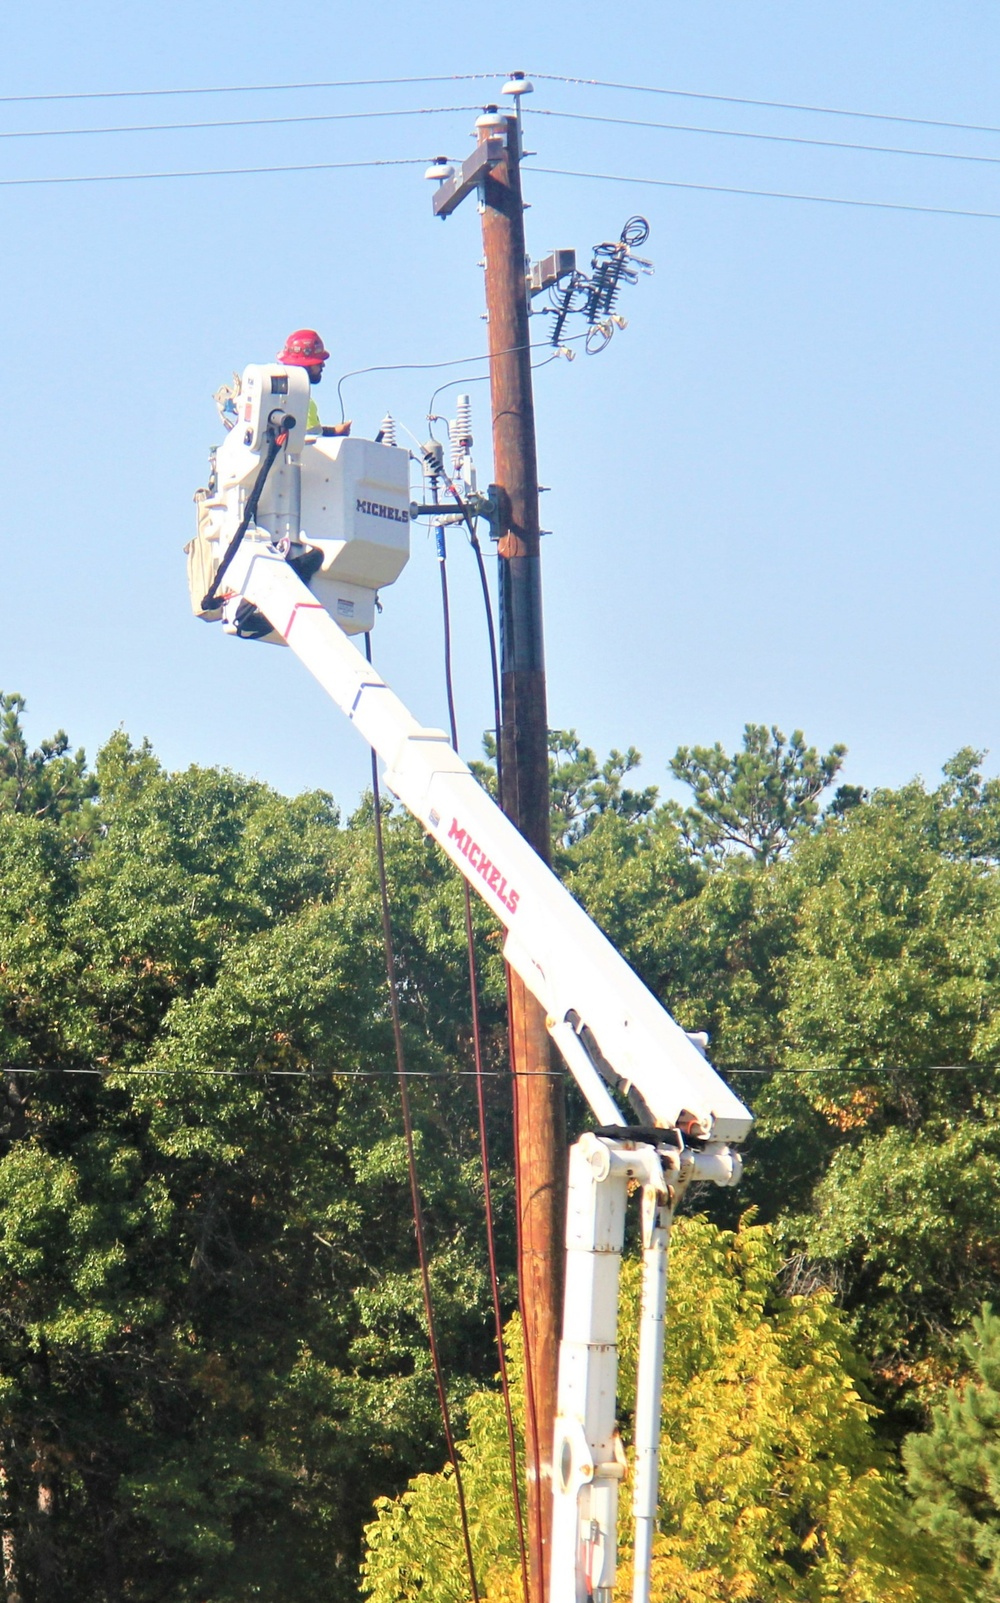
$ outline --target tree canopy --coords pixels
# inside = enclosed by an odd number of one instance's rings
[[[149,747],[114,734],[90,765],[62,734],[35,744],[25,735],[22,698],[6,694],[0,705],[0,1535],[7,1603],[233,1603],[357,1599],[363,1530],[379,1497],[368,1579],[391,1596],[391,1533],[424,1508],[452,1521],[417,1278],[385,990],[370,797],[347,819],[325,792],[289,798],[230,772],[165,771]],[[947,1550],[965,1583],[990,1585],[991,1502],[964,1501],[963,1482],[927,1481],[919,1447],[905,1448],[924,1536],[914,1535],[896,1477],[900,1441],[992,1384],[967,1345],[987,1351],[1000,1237],[1000,783],[984,777],[982,752],[960,750],[935,786],[839,793],[821,809],[843,755],[751,725],[740,751],[682,750],[673,771],[693,789],[687,810],[639,781],[632,747],[600,760],[571,730],[551,734],[556,868],[686,1029],[709,1029],[712,1057],[756,1112],[739,1192],[690,1192],[673,1269],[672,1442],[684,1422],[685,1459],[665,1494],[657,1574],[662,1594],[696,1600],[880,1595],[929,1603],[951,1595],[937,1555]],[[506,1515],[482,1219],[461,882],[414,822],[387,808],[385,819],[395,935],[437,1321],[455,1417],[463,1434],[493,1603],[517,1596]],[[500,931],[475,905],[503,1305],[514,1309],[514,1219]],[[713,1409],[726,1423],[724,1473],[690,1420]],[[629,1357],[624,1354],[621,1408],[627,1425]],[[930,1578],[910,1593],[916,1553]]]

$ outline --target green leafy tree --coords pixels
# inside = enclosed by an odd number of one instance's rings
[[[886,1382],[931,1385],[947,1364],[953,1335],[995,1283],[997,1264],[991,1220],[1000,1205],[996,1110],[1000,1087],[996,1068],[1000,1003],[1000,876],[983,855],[981,832],[970,827],[970,799],[946,776],[945,784],[931,793],[918,784],[875,795],[870,802],[798,841],[789,861],[777,866],[774,894],[786,907],[792,938],[778,959],[774,993],[781,1013],[774,1074],[755,1094],[759,1139],[777,1186],[776,1202],[796,1214],[782,1225],[792,1250],[803,1246],[817,1276],[836,1288],[855,1321],[855,1335]],[[801,1167],[797,1190],[786,1187],[791,1173],[769,1159],[797,1148]]]
[[[8,1582],[26,1603],[59,1603],[82,1596],[111,1602],[244,1603],[248,1597],[355,1597],[360,1533],[375,1493],[399,1484],[436,1450],[440,1429],[428,1362],[393,1079],[369,806],[344,828],[328,795],[287,798],[228,773],[164,773],[149,750],[117,735],[99,755],[93,784],[49,809],[10,810],[0,833],[0,1044],[0,1475]],[[489,1370],[485,1277],[478,1233],[472,1086],[453,1075],[468,1027],[457,1007],[463,934],[451,873],[407,819],[388,820],[389,869],[397,890],[406,1038],[412,1067],[430,1071],[412,1090],[440,1335],[460,1411],[464,1392]],[[81,835],[73,823],[87,808],[94,825]],[[487,969],[487,1009],[499,984]]]
[[[654,1552],[654,1599],[691,1603],[805,1603],[837,1597],[848,1603],[965,1603],[977,1593],[974,1567],[954,1560],[935,1538],[915,1531],[890,1466],[879,1451],[843,1321],[828,1296],[785,1298],[776,1292],[780,1253],[768,1230],[745,1222],[737,1232],[721,1231],[702,1219],[679,1220],[672,1256],[660,1492],[660,1532]],[[451,1476],[447,1473],[417,1477],[400,1498],[381,1500],[368,1532],[363,1584],[372,1603],[459,1603],[468,1595]],[[477,1563],[491,1603],[516,1597],[516,1555],[499,1398],[490,1392],[476,1397],[469,1412],[474,1427],[462,1450],[476,1514],[472,1534]],[[630,1261],[623,1272],[620,1400],[626,1431],[634,1398],[639,1265]],[[629,1595],[627,1549],[620,1595]]]
[[[745,851],[765,867],[787,851],[794,833],[816,821],[819,795],[830,785],[842,766],[847,747],[837,744],[822,758],[814,748],[806,745],[802,731],[795,731],[789,741],[775,726],[749,724],[744,727],[742,749],[730,756],[718,742],[713,747],[680,747],[669,765],[675,777],[694,790],[694,804],[684,815],[692,846],[701,855],[718,858],[733,850]]]
[[[986,1597],[1000,1598],[1000,1319],[987,1302],[959,1342],[970,1371],[968,1378],[954,1388],[932,1409],[930,1430],[910,1437],[904,1445],[904,1457],[918,1521],[954,1554],[957,1565],[973,1565],[983,1573]]]

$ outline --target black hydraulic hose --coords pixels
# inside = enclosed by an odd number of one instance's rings
[[[202,611],[211,611],[216,604],[218,588],[228,568],[236,554],[250,525],[254,521],[258,504],[270,471],[278,455],[286,443],[290,429],[295,426],[295,418],[283,415],[278,426],[269,423],[266,435],[268,445],[267,452],[261,463],[241,521],[227,548],[211,585],[202,600]]]
[[[464,908],[473,1046],[477,1095],[477,1108],[488,1259],[498,1361],[507,1435],[512,1497],[516,1524],[524,1603],[528,1603],[530,1591],[525,1529],[518,1470],[517,1443],[504,1338],[492,1192],[491,1163],[487,1128],[482,1040],[480,1022],[476,957],[470,886],[463,876]],[[437,528],[437,546],[441,583],[445,678],[452,749],[458,752],[459,746],[453,684],[450,612],[447,572],[447,557],[444,527]],[[469,526],[477,550],[474,526]]]
[[[488,635],[492,681],[498,804],[503,808],[503,775],[501,745],[501,702],[497,645],[491,599],[483,555],[475,524],[469,508],[453,482],[448,487],[461,512],[467,528],[469,539],[477,564],[484,604]]]
[[[377,762],[373,747],[371,757],[375,839],[387,981],[404,1131],[413,1218],[428,1339],[447,1452],[453,1473],[472,1603],[480,1603],[461,1465],[455,1442],[433,1312],[429,1265],[422,1205],[417,1174],[413,1123],[410,1103],[392,933]],[[371,662],[371,636],[365,633],[366,659]]]

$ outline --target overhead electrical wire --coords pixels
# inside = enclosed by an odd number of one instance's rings
[[[111,100],[258,93],[276,93],[372,87],[382,87],[499,80],[507,76],[499,71],[381,78],[167,88],[64,92],[0,96],[0,104],[48,104]],[[529,75],[539,81],[744,106],[989,134],[1000,134],[999,126],[845,108],[738,96],[535,72]]]
[[[425,166],[430,157],[394,158],[344,162],[252,166],[239,168],[184,170],[144,173],[100,174],[0,179],[0,187],[20,187],[145,181],[167,179],[177,179],[356,169],[384,167]]]
[[[503,73],[466,73],[372,79],[243,85],[205,86],[159,89],[116,90],[16,95],[0,96],[0,104],[58,103],[94,100],[177,97],[202,95],[280,92],[461,82],[501,78]]]
[[[348,1070],[336,1068],[320,1070],[282,1070],[263,1067],[250,1069],[226,1069],[150,1068],[142,1066],[123,1068],[67,1068],[56,1066],[31,1066],[4,1069],[0,1072],[5,1078],[40,1075],[93,1077],[105,1080],[112,1076],[120,1077],[251,1078],[262,1080],[277,1078],[310,1079],[325,1081],[337,1079],[396,1079],[396,1072],[391,1070]],[[721,1073],[785,1076],[815,1074],[912,1075],[996,1072],[1000,1066],[982,1064],[921,1066],[878,1066],[814,1065],[798,1068],[766,1066],[719,1065]],[[477,1077],[476,1070],[416,1070],[407,1068],[408,1079],[450,1080]],[[520,1077],[570,1078],[566,1070],[524,1070]],[[507,1071],[483,1069],[483,1077],[508,1079]]]
[[[1000,156],[930,150],[916,150],[899,147],[885,147],[862,143],[819,139],[802,136],[677,124],[635,119],[610,117],[531,106],[531,117],[546,117],[611,125],[803,146],[825,149],[903,156],[959,162],[1000,165]]]
[[[312,1079],[327,1081],[333,1079],[366,1079],[397,1078],[394,1070],[350,1070],[338,1068],[299,1070],[286,1070],[258,1067],[250,1069],[180,1068],[151,1068],[143,1066],[133,1066],[126,1068],[72,1068],[57,1066],[29,1066],[0,1070],[0,1074],[8,1078],[29,1075],[82,1076],[106,1079],[112,1076],[215,1078],[229,1077],[266,1079],[279,1078]],[[435,1070],[421,1070],[407,1069],[408,1078],[451,1080],[458,1078],[475,1078],[478,1071],[457,1069]],[[564,1071],[539,1071],[525,1071],[534,1076],[550,1078],[565,1078]],[[506,1071],[483,1069],[486,1078],[506,1078]]]
[[[341,409],[341,421],[345,421],[346,413],[341,387],[349,378],[382,372],[415,371],[433,370],[456,365],[469,365],[490,360],[489,352],[484,352],[470,357],[433,362],[411,363],[377,364],[346,372],[339,377],[337,385],[338,402]],[[527,346],[512,347],[495,354],[500,355],[514,354],[522,349],[540,349],[548,346],[548,340],[529,341]],[[455,380],[455,383],[486,381],[488,374]],[[433,394],[428,409],[428,415],[432,412],[435,397],[450,385],[442,385]],[[562,343],[583,338],[587,335],[574,335]],[[547,365],[543,362],[534,365],[539,366]]]
[[[307,114],[294,116],[182,122],[168,124],[116,125],[93,128],[24,130],[0,130],[0,139],[62,138],[95,135],[129,134],[277,126],[415,116],[427,116],[478,111],[476,106],[406,108],[386,110]]]
[[[529,76],[540,81],[706,101],[717,103],[859,119],[989,134],[1000,134],[1000,126],[883,113],[836,107],[753,98],[565,76],[533,72]]]
[[[1000,220],[1000,212],[931,206],[917,204],[808,194],[626,175],[558,169],[531,166],[530,172],[562,177],[733,195],[850,207],[983,220]]]
[[[544,175],[761,198],[979,220],[1000,220],[1000,212],[819,195],[625,175],[532,166],[529,171]],[[249,176],[383,168],[424,166],[433,158],[425,157],[385,158],[358,161],[249,166],[239,168],[179,170],[151,172],[47,176],[19,178],[0,178],[0,188],[18,188],[195,179],[212,177]],[[393,364],[383,369],[424,366],[429,367],[453,364]],[[355,372],[364,373],[381,369],[367,368]]]

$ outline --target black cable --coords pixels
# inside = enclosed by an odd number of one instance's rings
[[[985,220],[1000,220],[1000,213],[838,197],[760,190],[756,189],[611,174],[531,167],[531,172],[555,176],[734,195],[808,202],[853,207]]]
[[[529,1603],[530,1596],[527,1554],[517,1458],[517,1446],[504,1341],[491,1179],[491,1166],[487,1130],[475,943],[470,886],[462,875],[473,1048],[477,1079],[477,1107],[488,1258],[499,1370],[506,1425],[512,1496],[515,1513],[524,1602]],[[447,554],[444,527],[439,524],[437,530],[438,556],[441,584],[445,684],[451,743],[457,753],[459,748],[452,668],[452,644],[447,572]],[[432,485],[433,499],[437,500],[436,478]]]
[[[269,424],[266,435],[268,444],[267,451],[261,462],[249,497],[246,504],[244,515],[227,548],[208,590],[202,599],[201,606],[203,611],[208,612],[215,607],[219,585],[237,552],[250,525],[254,521],[257,508],[267,478],[277,456],[287,441],[289,429],[295,425],[295,418],[283,417],[281,426],[282,432],[278,432],[275,427]]]
[[[463,1540],[473,1603],[480,1603],[472,1550],[466,1502],[460,1464],[453,1433],[434,1321],[423,1213],[416,1168],[415,1148],[400,1011],[390,913],[376,752],[372,748],[371,763],[376,853],[380,894],[384,952],[405,1140],[413,1216],[429,1345],[448,1455],[454,1475]],[[372,662],[370,633],[365,634],[367,661]]]
[[[538,1578],[543,1577],[545,1553],[542,1507],[543,1484],[532,1345],[519,1282],[519,1305],[523,1351],[525,1405],[530,1428],[527,1434],[532,1446],[532,1464],[536,1493],[533,1503],[534,1516],[531,1532],[534,1565]],[[501,709],[498,659],[492,609],[484,563],[474,524],[468,508],[454,483],[449,483],[449,490],[460,506],[468,528],[480,575],[488,628],[494,699],[498,801],[502,808],[503,798],[501,743]],[[513,1010],[510,967],[505,965],[508,1031],[508,1055],[515,1128],[519,1125],[518,1105],[521,1075],[515,1061],[512,1031]],[[519,1149],[515,1141],[514,1154],[516,1231],[518,1265],[523,1262],[522,1219],[523,1215],[523,1188]],[[522,1559],[525,1566],[521,1572],[528,1600],[526,1559]]]
[[[475,111],[480,108],[470,106],[429,107],[343,113],[307,114],[297,116],[185,122],[171,124],[121,125],[89,128],[0,131],[0,140],[123,134],[211,130],[253,127],[267,127],[351,120],[433,115]]]
[[[433,393],[428,404],[428,419],[433,421],[433,407],[438,395],[450,388],[467,383],[488,382],[490,377],[489,372],[481,375],[467,376],[441,384]],[[561,353],[557,350],[554,354],[542,360],[531,363],[531,370],[535,371],[558,359]],[[525,349],[550,348],[551,341],[532,341]],[[586,340],[587,333],[570,336],[560,341],[561,345],[580,340]],[[484,355],[477,360],[489,360],[488,356]],[[544,168],[537,171],[546,171]]]
[[[498,653],[492,603],[483,554],[478,537],[476,524],[467,505],[454,482],[449,482],[448,489],[461,510],[478,569],[488,635],[493,700],[497,796],[498,804],[503,807],[503,775],[501,745],[502,716]]]
[[[756,99],[651,86],[619,83],[538,73],[531,76],[540,80],[578,86],[597,87],[657,95],[769,109],[777,109],[816,114],[992,134],[1000,133],[1000,127],[934,119],[904,116],[805,104]]]
[[[438,369],[449,366],[464,365],[491,360],[488,352],[464,358],[436,362],[380,364],[346,372],[338,378],[337,393],[341,411],[341,420],[345,421],[345,410],[341,386],[348,378],[379,372],[414,371]],[[519,345],[495,354],[500,355],[513,354],[521,350],[541,348],[550,344],[546,341],[529,341],[526,346]],[[433,410],[433,402],[437,395],[452,384],[445,384],[433,393],[428,410],[428,417]],[[488,374],[467,380],[469,382],[480,382],[488,378]],[[577,340],[584,336],[572,336]],[[466,382],[460,379],[454,383]]]
[[[395,1071],[379,1070],[351,1070],[336,1068],[317,1070],[281,1070],[263,1066],[250,1069],[180,1068],[152,1068],[141,1066],[102,1069],[53,1066],[31,1066],[0,1071],[5,1077],[30,1075],[83,1076],[107,1079],[114,1075],[153,1077],[168,1077],[183,1076],[196,1078],[229,1077],[268,1079],[277,1078],[315,1079],[325,1081],[332,1079],[367,1079],[396,1078]],[[408,1078],[438,1079],[443,1080],[475,1076],[477,1071],[456,1069],[438,1070],[418,1070],[408,1069]],[[566,1071],[524,1071],[532,1077],[567,1078]],[[482,1070],[485,1077],[506,1078],[506,1071]],[[753,1073],[794,1072],[754,1069],[733,1071]]]
[[[734,130],[600,116],[532,107],[532,115],[570,120],[639,128],[806,146],[818,148],[894,155],[994,165],[1000,165],[1000,156],[908,149],[897,147],[882,147],[866,144],[742,130]]]
[[[359,169],[382,167],[425,166],[429,158],[415,158],[383,159],[346,162],[254,166],[231,169],[207,169],[136,173],[122,173],[0,179],[0,187],[20,187],[162,180],[227,176],[242,176]]]
[[[152,1068],[141,1066],[102,1069],[53,1066],[32,1066],[0,1071],[5,1077],[29,1075],[84,1076],[106,1079],[114,1075],[153,1077],[183,1076],[197,1078],[220,1077],[318,1079],[366,1079],[395,1078],[395,1071],[330,1069],[318,1070],[283,1070],[264,1067],[249,1069],[224,1069]],[[998,1066],[985,1064],[910,1066],[893,1065],[881,1066],[812,1065],[799,1068],[717,1065],[718,1072],[726,1074],[782,1076],[821,1075],[890,1075],[969,1074],[997,1072]],[[476,1071],[458,1070],[408,1070],[408,1078],[440,1079],[444,1080],[475,1076]],[[520,1076],[568,1079],[568,1070],[523,1070]],[[484,1070],[485,1077],[507,1078],[506,1071]]]
[[[172,89],[153,89],[37,94],[0,96],[0,104],[15,104],[134,98],[157,98],[177,96],[299,91],[304,90],[404,85],[468,81],[502,77],[497,73],[469,73],[395,78],[271,84],[215,86]]]

